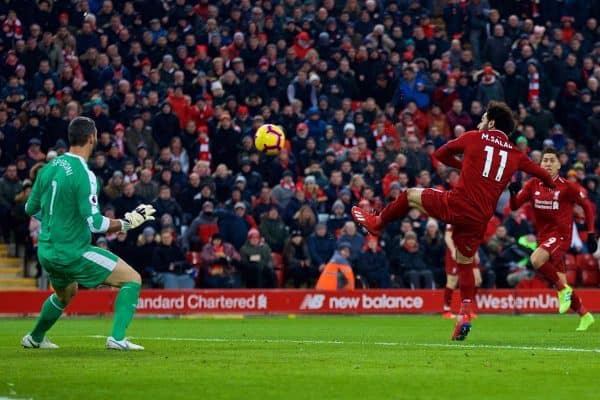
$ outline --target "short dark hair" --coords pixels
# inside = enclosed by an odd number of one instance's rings
[[[542,151],[542,157],[546,154],[554,154],[558,159],[560,153],[553,147],[547,146],[549,147],[545,147]]]
[[[497,101],[490,101],[487,108],[487,119],[495,121],[494,128],[506,133],[510,138],[515,126],[515,122],[513,116],[512,111],[506,103]]]
[[[96,128],[95,124],[93,120],[87,117],[77,117],[71,121],[68,127],[68,138],[71,146],[82,146],[86,144],[90,136],[96,134]]]

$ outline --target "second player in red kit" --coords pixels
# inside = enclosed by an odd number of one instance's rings
[[[456,260],[459,265],[458,271],[462,304],[452,338],[454,340],[464,340],[471,329],[470,315],[475,289],[475,284],[472,270],[474,266],[474,255],[483,237],[489,220],[492,216],[499,198],[509,183],[514,172],[520,170],[540,178],[550,187],[554,186],[553,180],[548,173],[532,161],[514,145],[507,134],[514,130],[514,122],[511,110],[505,103],[491,101],[477,130],[467,132],[439,148],[433,155],[441,162],[450,167],[461,169],[461,174],[457,186],[448,192],[431,189],[411,188],[401,194],[396,200],[385,207],[379,215],[371,214],[357,206],[352,208],[353,219],[373,234],[378,235],[388,222],[404,217],[410,208],[417,208],[430,216],[452,224],[454,228],[453,238],[456,248]],[[463,154],[462,161],[455,156]]]
[[[514,183],[509,186],[511,197],[510,201],[511,209],[516,210],[528,201],[532,203],[535,219],[538,247],[531,257],[531,263],[538,272],[553,283],[559,291],[559,313],[565,313],[570,307],[581,316],[580,324],[577,330],[586,330],[594,321],[593,316],[587,312],[580,299],[566,283],[564,256],[571,246],[575,204],[579,205],[584,209],[588,233],[588,249],[592,252],[596,251],[597,244],[594,225],[595,215],[593,206],[581,187],[564,179],[558,175],[561,166],[557,151],[553,149],[545,149],[542,155],[541,166],[548,171],[554,179],[555,187],[550,188],[537,178],[530,179],[519,192],[519,183]]]

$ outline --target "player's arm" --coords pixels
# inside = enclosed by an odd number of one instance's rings
[[[29,216],[33,216],[41,211],[41,193],[43,192],[43,188],[39,188],[42,184],[42,179],[36,179],[33,185],[32,190],[29,196],[25,205],[25,211]]]
[[[598,245],[597,237],[595,231],[595,212],[594,207],[591,201],[587,198],[586,193],[574,185],[569,185],[569,189],[570,195],[573,199],[575,203],[579,205],[583,208],[585,215],[588,234],[587,237],[587,243],[588,249],[591,253],[595,253],[597,249]]]
[[[533,180],[529,180],[522,189],[518,190],[519,184],[516,182],[514,182],[509,185],[510,199],[510,207],[513,211],[518,209],[524,204],[531,200],[531,192],[530,190]]]
[[[555,188],[555,184],[549,173],[542,168],[537,164],[532,161],[524,154],[522,154],[519,165],[518,169],[528,174],[536,177],[540,179],[547,186],[551,188]]]
[[[154,220],[153,216],[154,210],[152,206],[142,205],[138,206],[134,211],[126,214],[124,219],[111,219],[102,215],[99,208],[97,194],[88,176],[84,176],[77,188],[78,194],[78,201],[80,214],[85,218],[89,228],[92,233],[111,233],[133,229],[148,220]]]
[[[462,161],[455,156],[458,154],[463,154],[464,152],[466,139],[464,138],[469,134],[464,134],[456,139],[450,141],[444,145],[434,152],[433,156],[438,160],[444,164],[450,167],[458,169],[462,169]]]

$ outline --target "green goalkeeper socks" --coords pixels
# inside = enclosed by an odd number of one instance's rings
[[[121,288],[116,298],[114,310],[115,310],[114,321],[112,333],[112,337],[117,340],[123,340],[125,336],[125,332],[131,321],[135,312],[137,306],[141,285],[135,282],[126,282]]]
[[[58,300],[56,294],[53,294],[47,298],[42,307],[40,315],[32,332],[31,333],[32,339],[39,343],[43,341],[45,334],[54,324],[60,317],[62,315],[65,305]]]

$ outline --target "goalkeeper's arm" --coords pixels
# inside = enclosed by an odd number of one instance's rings
[[[155,213],[155,209],[150,205],[146,205],[142,204],[132,211],[128,213],[126,213],[124,219],[110,219],[98,213],[94,214],[88,218],[88,224],[92,233],[111,233],[131,230],[141,225],[147,221],[154,220],[153,214]]]

